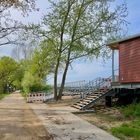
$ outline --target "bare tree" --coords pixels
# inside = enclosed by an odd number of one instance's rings
[[[10,13],[12,8],[19,10],[17,11],[22,11],[22,13],[26,13],[27,15],[27,12],[33,10],[31,9],[35,9],[35,1],[33,0],[29,1],[23,0],[24,1],[16,0],[4,0],[0,1],[0,46],[3,46],[9,44],[14,44],[16,43],[18,39],[17,38],[17,34],[19,31],[20,30],[24,28],[23,24],[20,24],[22,23],[15,20],[13,20]]]
[[[14,59],[19,60],[23,59],[28,60],[26,59],[31,60],[32,58],[32,57],[34,50],[38,47],[40,42],[40,37],[39,39],[36,35],[32,34],[32,31],[30,30],[24,30],[26,29],[22,30],[22,31],[18,33],[18,41],[16,42],[16,46],[13,48],[12,53],[13,54],[11,54]]]

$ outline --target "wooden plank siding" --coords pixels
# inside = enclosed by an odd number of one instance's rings
[[[140,37],[139,37],[137,38],[136,38],[129,40],[119,43],[119,82],[122,83],[135,83],[140,82]]]

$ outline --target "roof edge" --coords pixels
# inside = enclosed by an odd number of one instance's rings
[[[119,42],[120,43],[133,39],[138,38],[140,37],[140,33],[138,34],[132,35],[119,40],[114,41],[107,44],[107,46],[108,46],[112,49],[118,49]]]

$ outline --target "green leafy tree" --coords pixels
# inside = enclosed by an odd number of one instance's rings
[[[14,85],[14,82],[18,80],[19,80],[19,76],[18,74],[19,70],[19,66],[17,62],[13,59],[9,57],[2,57],[0,60],[0,82],[1,92],[5,92],[9,91],[10,86],[11,87],[15,87],[17,85]]]
[[[35,80],[34,76],[28,71],[25,71],[25,72],[22,82],[23,91],[26,93],[30,93],[30,89],[33,84]]]
[[[97,1],[93,0],[79,0],[81,1],[73,0],[66,1],[64,0],[60,0],[56,2],[50,1],[52,5],[50,13],[43,18],[43,24],[47,27],[47,31],[41,32],[43,36],[49,39],[53,39],[53,43],[52,47],[56,47],[56,63],[54,71],[54,97],[56,100],[61,98],[65,83],[67,72],[71,63],[75,60],[85,57],[94,57],[98,58],[99,56],[103,56],[107,53],[107,49],[105,45],[107,40],[115,36],[122,35],[122,30],[127,24],[125,18],[127,15],[127,9],[125,4],[120,5],[113,8],[110,6],[116,1],[104,0]],[[63,74],[60,89],[58,94],[57,85],[58,75],[61,62],[63,65]]]
[[[31,64],[32,73],[38,75],[36,76],[42,79],[43,79],[48,75],[51,73],[53,73],[55,64],[56,64],[56,56],[55,51],[56,53],[56,48],[54,47],[52,47],[52,41],[48,40],[45,40],[41,42],[40,46],[36,49],[35,49],[32,59],[32,66]]]
[[[51,73],[53,73],[55,62],[54,58],[55,60],[56,58],[54,52],[55,52],[54,50],[55,48],[51,46],[51,41],[45,40],[43,41],[42,41],[40,45],[35,49],[33,53],[31,61],[30,59],[23,60],[21,61],[24,68],[25,68],[24,71],[25,71],[24,76],[22,82],[22,86],[25,93],[40,91],[43,91],[48,89],[48,86],[46,84],[46,77]]]

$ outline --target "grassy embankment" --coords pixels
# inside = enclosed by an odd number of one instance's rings
[[[134,103],[125,107],[120,108],[120,110],[124,116],[125,120],[128,120],[128,123],[124,123],[117,127],[114,127],[110,129],[112,133],[113,134],[123,140],[130,140],[128,139],[135,140],[140,140],[140,103]]]
[[[76,114],[80,117],[97,126],[111,133],[115,136],[121,139],[122,140],[140,140],[140,103],[134,103],[127,106],[117,107],[110,108],[107,108],[108,110],[104,112],[105,111],[101,112],[92,113]]]
[[[9,95],[9,93],[2,93],[4,94],[0,93],[0,100],[4,98],[4,97]]]

